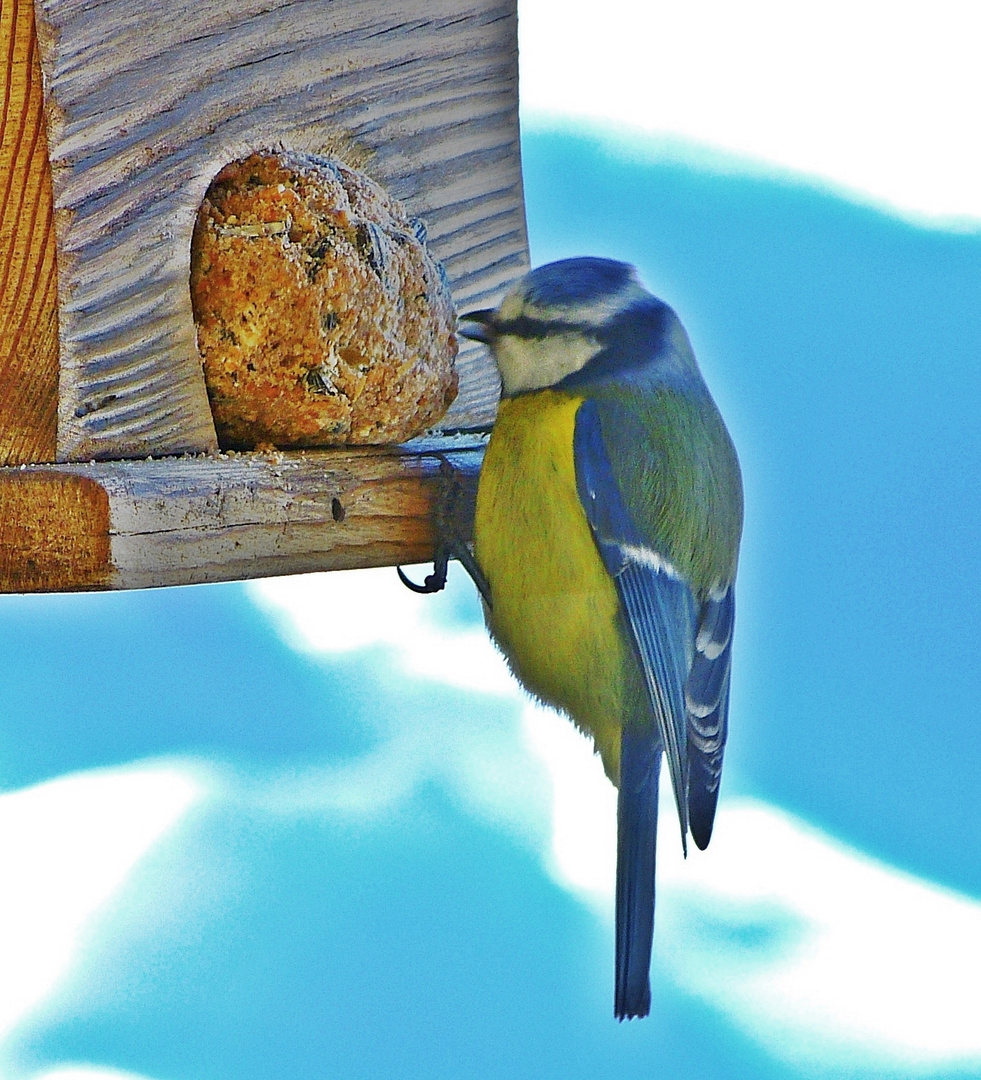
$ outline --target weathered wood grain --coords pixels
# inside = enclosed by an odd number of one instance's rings
[[[442,457],[453,464],[463,495],[459,517],[463,532],[469,527],[484,441],[474,436],[431,440],[391,449],[199,456],[182,458],[0,469],[0,592],[123,589],[241,579],[302,572],[424,562],[432,558],[434,508],[446,481],[439,473]]]
[[[32,0],[2,0],[0,7],[0,135],[0,465],[56,460],[58,370],[57,291],[52,183],[44,124],[42,79]]]
[[[58,460],[108,459],[210,450],[216,442],[195,342],[188,289],[190,240],[195,214],[210,180],[224,164],[257,149],[276,148],[332,153],[361,167],[427,222],[432,251],[444,261],[458,304],[485,306],[527,265],[518,139],[515,0],[198,0],[194,3],[147,0],[36,0],[47,101],[59,260],[61,378],[58,426]],[[497,377],[483,352],[468,347],[458,359],[462,392],[444,423],[449,428],[481,426],[493,418],[497,396]]]
[[[107,587],[110,570],[109,500],[103,487],[91,478],[39,466],[36,471],[2,469],[0,483],[0,592],[64,591]]]

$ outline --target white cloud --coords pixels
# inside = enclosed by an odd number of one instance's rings
[[[584,897],[605,916],[612,915],[616,862],[616,790],[608,780],[590,744],[565,717],[549,709],[529,705],[524,712],[524,734],[529,747],[547,765],[552,785],[551,836],[548,866],[556,880]]]
[[[520,0],[521,94],[524,111],[619,124],[647,134],[676,136],[831,182],[919,218],[981,220],[981,149],[976,120],[981,81],[976,45],[981,37],[981,7],[958,0],[896,4],[878,0],[742,0],[692,0],[686,3],[610,0],[600,10],[588,0]]]
[[[244,797],[278,813],[329,812],[375,814],[403,799],[428,778],[440,778],[471,808],[538,850],[547,824],[548,779],[540,763],[515,742],[506,711],[521,709],[528,699],[482,626],[450,621],[450,612],[474,588],[460,567],[453,563],[446,592],[428,597],[412,593],[400,583],[393,569],[347,571],[255,581],[247,586],[250,597],[270,616],[286,640],[301,651],[314,654],[347,654],[359,649],[384,649],[387,655],[381,663],[412,680],[420,679],[494,698],[505,710],[490,718],[485,714],[432,714],[424,725],[411,716],[387,716],[386,737],[370,752],[350,764],[319,766],[258,782]]]
[[[664,959],[681,985],[724,1010],[779,1055],[790,1060],[840,1061],[843,1066],[874,1062],[908,1070],[981,1063],[981,903],[899,871],[851,849],[776,808],[744,800],[722,808],[715,838],[707,854],[696,853],[684,866],[669,854],[662,867],[668,949]],[[707,915],[710,929],[706,934],[698,925]]]
[[[726,1015],[781,1059],[843,1069],[894,1068],[904,1075],[946,1067],[981,1065],[981,904],[866,857],[771,805],[749,800],[722,802],[709,851],[682,858],[673,798],[666,773],[662,782],[658,846],[658,888],[655,969]],[[552,846],[548,864],[556,879],[584,898],[605,920],[612,920],[615,878],[616,799],[589,744],[566,720],[545,711],[529,709],[524,716],[530,742],[550,768],[554,787]]]
[[[247,584],[249,595],[274,621],[287,641],[302,651],[316,653],[341,653],[379,646],[391,649],[398,665],[407,673],[475,691],[516,698],[522,693],[482,627],[446,627],[446,607],[459,590],[473,588],[454,563],[446,594],[418,595],[403,586],[392,568],[334,572],[260,580]]]
[[[981,1068],[981,904],[878,863],[772,806],[752,801],[722,802],[711,848],[682,859],[672,796],[666,776],[662,784],[655,967],[687,992],[708,1002],[778,1057],[824,1069],[896,1069],[903,1075],[962,1065]],[[606,921],[612,920],[615,876],[616,797],[590,744],[567,720],[521,696],[483,631],[462,632],[450,665],[436,662],[457,630],[439,625],[441,600],[407,595],[389,572],[360,572],[255,584],[251,594],[273,614],[285,634],[306,650],[341,651],[357,646],[388,645],[395,663],[428,679],[481,691],[492,686],[502,702],[519,704],[524,747],[503,728],[472,726],[465,717],[395,730],[389,741],[343,773],[287,779],[274,800],[282,809],[296,809],[327,798],[335,807],[346,790],[360,811],[403,797],[423,776],[440,775],[477,810],[530,842],[556,881],[582,899]],[[355,608],[360,612],[350,636],[335,630]]]
[[[447,614],[438,599],[405,597],[389,574],[359,572],[253,586],[253,594],[297,645],[331,652],[382,645],[406,669],[454,686],[493,687],[503,711],[482,721],[466,716],[435,718],[432,724],[395,724],[378,746],[353,765],[261,779],[209,774],[171,763],[74,775],[0,797],[0,1038],[52,992],[70,969],[87,928],[141,858],[205,793],[213,801],[241,800],[280,814],[316,811],[371,813],[405,797],[420,780],[436,776],[474,810],[532,846],[556,881],[582,899],[609,925],[613,910],[616,796],[588,742],[563,718],[530,702],[509,679],[487,636],[470,626],[449,670],[416,651],[441,646],[456,630],[438,623]],[[747,800],[722,802],[711,849],[682,860],[671,794],[664,778],[659,839],[655,978],[667,978],[714,1008],[780,1059],[839,1074],[911,1076],[948,1068],[981,1069],[981,904],[871,859],[772,806]],[[66,1065],[33,1080],[141,1080],[92,1065]],[[318,625],[323,620],[335,627],[339,618],[358,632],[345,637]],[[398,634],[411,643],[398,652]]]
[[[202,793],[196,780],[176,767],[159,766],[97,771],[68,776],[0,796],[0,994],[0,1039],[49,994],[69,968],[86,924],[120,886],[143,854],[172,827]]]
[[[42,1073],[32,1074],[30,1080],[148,1080],[143,1076],[129,1072],[86,1065],[67,1065]]]

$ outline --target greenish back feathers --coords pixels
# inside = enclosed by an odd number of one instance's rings
[[[690,393],[663,386],[651,392],[617,386],[597,388],[592,395],[598,403],[604,437],[617,482],[637,527],[654,549],[664,556],[688,580],[699,599],[735,576],[742,522],[741,478],[735,451],[721,417],[707,392]]]

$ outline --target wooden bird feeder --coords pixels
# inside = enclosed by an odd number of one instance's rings
[[[528,267],[517,120],[516,0],[246,0],[157,3],[143,0],[0,0],[0,48],[6,58],[0,160],[0,592],[133,588],[425,561],[433,555],[433,519],[443,459],[454,465],[472,494],[498,395],[497,375],[483,350],[465,345],[456,360],[460,392],[436,431],[398,446],[223,452],[219,446],[198,350],[189,288],[192,230],[208,186],[225,165],[271,148],[308,155],[351,148],[369,176],[427,225],[429,251],[443,264],[457,308],[489,306]]]

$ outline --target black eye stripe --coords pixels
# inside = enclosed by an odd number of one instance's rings
[[[561,334],[574,333],[590,336],[594,336],[597,328],[589,324],[550,319],[551,320],[538,319],[523,315],[513,319],[494,322],[493,327],[496,336],[506,335],[528,340],[540,339]]]

